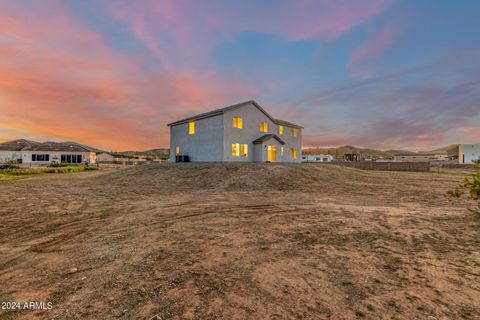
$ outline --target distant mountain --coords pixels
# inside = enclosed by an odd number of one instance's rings
[[[431,151],[432,153],[441,152],[445,152],[448,154],[458,154],[459,146],[458,144],[454,144],[439,148]]]
[[[130,151],[116,152],[119,154],[130,156],[136,156],[149,157],[147,156],[154,157],[158,157],[163,158],[168,157],[170,153],[170,149],[166,148],[158,148],[156,149],[152,149],[144,151]]]
[[[344,146],[325,148],[319,147],[302,149],[302,153],[307,155],[320,154],[329,154],[333,155],[337,159],[343,159],[345,154],[360,154],[364,158],[386,159],[390,159],[399,154],[407,155],[424,154],[436,154],[441,153],[454,154],[458,154],[458,145],[451,145],[436,149],[428,151],[422,151],[416,152],[405,150],[381,150],[357,147],[349,145]]]
[[[153,149],[145,151],[144,152],[144,153],[152,155],[169,155],[170,153],[170,149],[166,148],[160,148],[156,149]]]
[[[302,153],[307,155],[318,154],[329,154],[333,155],[335,159],[343,159],[345,154],[361,154],[363,158],[391,158],[395,154],[385,151],[377,150],[373,149],[356,147],[354,146],[347,145],[345,146],[329,148],[310,148],[302,149]]]

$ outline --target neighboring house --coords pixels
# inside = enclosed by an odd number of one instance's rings
[[[332,162],[334,159],[333,155],[327,154],[321,154],[317,155],[303,155],[302,158],[302,162]]]
[[[249,101],[219,109],[180,120],[169,124],[170,128],[170,161],[175,161],[177,155],[184,155],[189,157],[190,161],[215,162],[227,161],[238,162],[301,162],[302,157],[301,150],[302,126],[274,118],[254,101]]]
[[[96,154],[96,159],[97,163],[112,163],[114,162],[116,157],[111,153],[105,152],[100,152]]]
[[[18,163],[37,165],[47,165],[52,163],[86,164],[92,164],[96,162],[96,154],[94,149],[76,143],[70,142],[56,143],[58,142],[47,142],[41,143],[23,139],[0,143],[0,163],[4,163],[10,161],[14,161]]]
[[[437,154],[399,154],[394,156],[394,161],[397,162],[430,162],[447,161],[451,160],[452,156],[451,156],[446,153],[439,153]]]
[[[460,144],[459,147],[459,155],[458,159],[459,163],[464,164],[471,164],[475,162],[480,160],[480,144]]]

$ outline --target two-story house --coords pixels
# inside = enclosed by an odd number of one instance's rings
[[[236,161],[241,162],[301,162],[302,157],[301,150],[301,140],[303,127],[286,121],[275,119],[254,101],[248,101],[194,116],[168,124],[170,128],[170,161],[175,161],[177,155],[187,155],[191,161],[208,162]]]

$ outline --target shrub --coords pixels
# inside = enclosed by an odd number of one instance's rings
[[[459,198],[467,193],[469,198],[477,202],[477,213],[480,213],[480,161],[476,161],[475,166],[476,172],[470,177],[465,178],[464,182],[452,189],[447,192],[447,196],[454,198]]]
[[[10,169],[2,170],[2,175],[1,180],[7,180],[7,176],[18,176],[39,174],[46,173],[56,174],[57,173],[73,173],[85,171],[91,171],[98,170],[98,168],[94,166],[75,166],[71,167],[65,166],[48,166],[50,167],[36,168],[14,169]]]
[[[19,165],[17,161],[13,160],[9,160],[7,161],[1,165],[2,169],[15,169],[19,168]]]
[[[50,165],[50,167],[68,167],[68,163],[63,162],[61,163],[52,162]]]

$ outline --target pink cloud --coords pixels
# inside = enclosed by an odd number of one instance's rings
[[[392,46],[395,40],[400,34],[404,29],[402,26],[390,26],[385,28],[372,38],[368,40],[355,50],[350,58],[350,68],[363,62],[371,60],[379,57]]]
[[[458,130],[459,131],[463,134],[467,136],[469,140],[474,141],[476,141],[476,143],[480,143],[480,127],[459,127]]]
[[[272,33],[294,40],[320,39],[332,40],[341,36],[355,27],[365,22],[378,15],[382,12],[390,5],[392,1],[375,0],[359,1],[342,0],[336,1],[323,1],[306,0],[290,2],[282,7],[278,5],[278,12],[272,13],[275,15],[281,14],[283,23],[278,23],[278,21],[269,19],[271,12],[261,12],[262,17],[255,19],[261,28]]]
[[[132,33],[163,62],[172,61],[168,57],[170,52],[180,52],[182,57],[195,59],[208,57],[220,34],[223,40],[230,39],[236,35],[245,32],[255,32],[272,34],[287,40],[331,40],[341,36],[355,27],[369,20],[383,12],[391,4],[393,0],[367,0],[363,1],[341,0],[336,1],[316,0],[280,1],[273,6],[268,6],[256,3],[238,2],[234,5],[218,0],[203,2],[188,0],[169,0],[160,2],[149,0],[139,2],[116,3],[107,6],[107,10],[114,18],[128,26]]]

